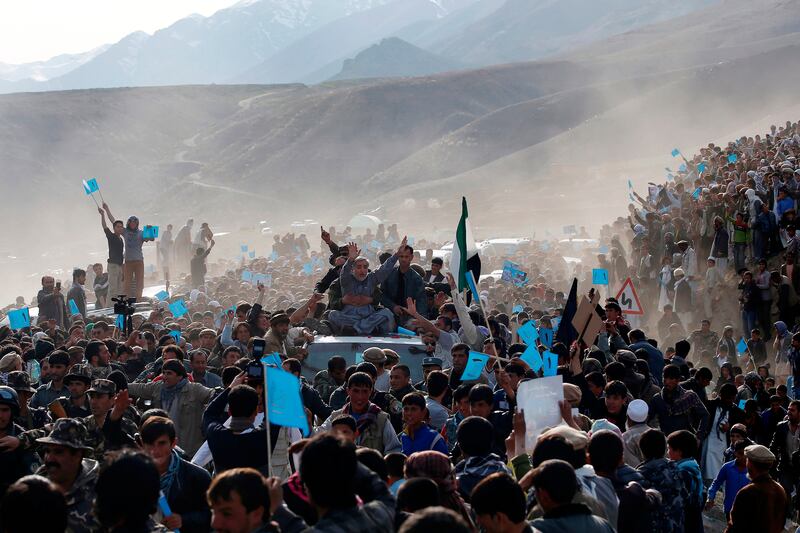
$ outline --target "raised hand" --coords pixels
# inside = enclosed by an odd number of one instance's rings
[[[327,244],[329,244],[331,239],[330,233],[325,230],[324,227],[320,226],[321,232],[321,240]]]
[[[416,316],[418,315],[416,307],[415,302],[411,297],[407,298],[407,304],[405,308],[404,309],[405,312],[411,316],[417,317]]]
[[[348,258],[351,260],[355,260],[358,256],[360,252],[356,243],[354,242],[350,242],[347,244],[348,252]]]
[[[447,275],[448,282],[451,289],[451,291],[457,291],[457,286],[454,278],[452,274],[448,272]]]
[[[404,236],[398,248],[397,253],[404,251],[407,246],[407,236]]]

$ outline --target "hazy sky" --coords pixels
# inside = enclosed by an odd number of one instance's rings
[[[21,63],[47,59],[58,54],[82,52],[107,43],[114,43],[133,31],[141,30],[149,33],[166,26],[192,13],[198,13],[207,16],[220,9],[235,4],[237,0],[1,0],[0,5],[0,63]]]

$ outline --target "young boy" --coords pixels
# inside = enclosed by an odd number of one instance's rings
[[[355,419],[350,415],[340,415],[331,422],[331,429],[333,433],[351,442],[355,443],[357,434],[357,425]]]
[[[684,502],[685,518],[685,532],[703,532],[702,512],[704,499],[703,494],[703,481],[698,463],[694,458],[698,450],[698,443],[696,437],[690,432],[686,430],[679,430],[670,434],[667,439],[667,452],[669,459],[676,464],[681,479],[687,491],[688,499]]]
[[[435,430],[430,427],[427,423],[429,416],[425,398],[421,393],[413,392],[404,396],[402,401],[403,409],[403,421],[405,426],[403,432],[399,435],[402,446],[402,453],[408,456],[417,451],[435,450],[447,455],[448,449],[443,437]]]
[[[751,442],[742,439],[731,446],[735,456],[734,460],[726,462],[722,467],[710,487],[708,493],[705,509],[709,510],[714,506],[714,502],[717,492],[724,483],[725,486],[725,492],[723,508],[727,520],[735,498],[740,489],[747,485],[750,481],[747,476],[746,460],[744,450]]]

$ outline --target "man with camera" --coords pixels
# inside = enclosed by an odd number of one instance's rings
[[[41,324],[49,320],[55,321],[56,327],[65,328],[65,322],[67,315],[65,302],[61,287],[61,282],[56,282],[52,276],[43,276],[41,280],[42,288],[37,295],[38,308],[39,314],[38,313],[37,323]]]

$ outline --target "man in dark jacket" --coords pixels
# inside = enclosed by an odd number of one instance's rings
[[[786,517],[785,510],[788,505],[788,499],[783,488],[769,476],[769,472],[775,460],[775,456],[766,447],[759,445],[753,445],[745,448],[745,455],[747,459],[747,470],[751,483],[742,488],[737,494],[731,510],[726,533],[742,533],[756,531],[762,531],[766,533],[778,533],[783,531]]]
[[[651,400],[650,418],[658,417],[661,429],[666,434],[685,429],[692,432],[701,440],[706,436],[703,432],[708,426],[709,412],[696,394],[681,387],[679,383],[681,376],[680,370],[677,366],[670,364],[665,367],[663,372],[664,388]]]
[[[792,463],[792,456],[800,447],[800,401],[794,400],[789,403],[786,420],[778,423],[773,437],[769,447],[771,452],[775,455],[776,461],[773,469],[778,473],[776,477],[787,494],[791,494],[796,483],[797,479]]]
[[[37,324],[42,324],[47,320],[54,320],[57,327],[65,328],[67,313],[64,297],[60,283],[56,284],[54,278],[50,276],[43,276],[41,280],[42,288],[37,294],[38,310]]]
[[[398,324],[404,324],[408,316],[404,316],[403,308],[407,305],[408,297],[415,301],[417,312],[426,317],[428,313],[428,306],[424,282],[421,276],[410,267],[414,252],[412,246],[407,246],[397,253],[397,267],[393,269],[381,284],[382,297],[380,303],[386,308],[392,311]]]
[[[160,475],[161,489],[166,497],[172,514],[168,517],[163,518],[161,523],[170,530],[179,529],[183,532],[192,533],[208,532],[211,515],[205,496],[212,479],[207,471],[181,458],[175,449],[177,442],[174,424],[167,418],[155,416],[149,418],[141,427],[140,434],[144,450],[153,460]]]

